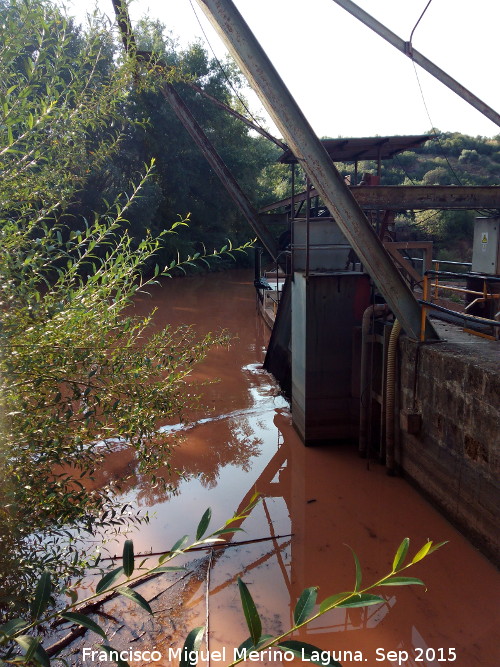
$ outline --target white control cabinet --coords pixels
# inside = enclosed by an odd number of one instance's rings
[[[500,275],[500,217],[491,218],[481,217],[475,218],[472,264],[472,272],[494,275]]]

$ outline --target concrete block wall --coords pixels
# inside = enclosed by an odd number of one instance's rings
[[[438,507],[482,550],[496,562],[500,563],[499,511],[500,501],[500,345],[469,336],[466,342],[447,342],[430,345],[421,345],[402,337],[400,341],[399,407],[400,421],[398,432],[397,460],[404,473],[411,478]],[[410,433],[405,415],[421,415],[421,426],[418,432]]]

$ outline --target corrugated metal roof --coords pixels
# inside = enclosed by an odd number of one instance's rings
[[[325,139],[320,141],[334,162],[349,162],[361,160],[374,160],[391,158],[396,154],[419,146],[431,139],[435,138],[435,135],[412,135],[410,136],[395,136],[356,138]],[[282,163],[296,163],[297,161],[291,150],[287,150],[278,161]]]

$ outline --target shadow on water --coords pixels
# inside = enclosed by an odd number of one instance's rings
[[[165,656],[160,665],[177,664],[167,651],[181,646],[189,629],[209,622],[209,651],[226,649],[226,660],[211,664],[229,664],[234,650],[246,637],[236,581],[239,575],[247,582],[261,614],[265,633],[283,632],[291,625],[295,601],[306,586],[320,586],[319,599],[353,587],[354,565],[348,545],[359,555],[367,585],[389,570],[396,547],[408,535],[414,551],[428,539],[451,543],[411,571],[426,582],[428,591],[420,587],[383,589],[384,605],[330,612],[302,630],[297,638],[332,652],[343,664],[396,665],[388,651],[406,651],[409,657],[401,664],[430,667],[453,662],[458,666],[495,666],[500,663],[494,627],[498,622],[497,571],[403,479],[387,477],[379,465],[367,466],[348,445],[305,449],[292,427],[288,407],[270,376],[261,368],[268,334],[256,313],[251,273],[237,271],[169,282],[139,300],[137,310],[157,308],[157,325],[194,323],[201,334],[226,327],[237,338],[229,349],[212,350],[193,378],[202,381],[218,376],[219,382],[203,387],[204,410],[197,410],[188,426],[166,426],[184,436],[172,452],[171,467],[184,472],[184,477],[172,477],[173,492],[165,493],[134,473],[136,460],[128,450],[112,452],[98,482],[133,474],[123,489],[123,499],[149,512],[152,520],[133,536],[136,551],[166,551],[179,536],[194,532],[202,512],[210,506],[213,512],[213,527],[220,525],[258,489],[263,498],[242,525],[246,533],[236,533],[232,540],[269,539],[186,558],[188,574],[178,582],[160,579],[144,584],[140,593],[154,602],[155,621],[123,602],[114,602],[107,612],[128,621],[111,640],[113,647],[137,650],[157,648]],[[81,660],[81,649],[89,640],[75,648],[75,665]],[[258,664],[277,665],[282,662],[269,658]]]

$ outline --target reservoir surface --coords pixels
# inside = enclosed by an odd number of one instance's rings
[[[386,602],[376,606],[331,611],[297,633],[293,638],[318,646],[346,666],[363,663],[369,667],[403,664],[418,667],[445,665],[495,667],[500,664],[498,633],[500,581],[496,569],[403,478],[388,477],[383,466],[358,458],[356,447],[348,443],[305,448],[292,427],[288,405],[273,378],[262,369],[269,332],[257,313],[252,271],[234,271],[165,281],[138,299],[134,310],[141,315],[156,307],[155,326],[192,324],[200,335],[226,328],[233,337],[231,346],[211,350],[206,360],[193,371],[193,381],[202,384],[200,405],[186,415],[187,423],[164,425],[179,437],[171,457],[171,491],[166,493],[135,472],[135,455],[123,447],[109,455],[97,483],[132,475],[122,488],[122,497],[151,518],[131,534],[136,552],[165,552],[184,533],[193,537],[201,515],[210,506],[214,530],[245,504],[256,490],[262,498],[230,540],[240,545],[194,553],[182,559],[188,570],[148,582],[138,590],[151,602],[157,616],[152,620],[139,607],[120,602],[111,603],[109,613],[127,621],[118,626],[111,624],[110,644],[116,648],[161,651],[162,662],[133,661],[129,664],[176,664],[175,652],[191,628],[208,623],[208,644],[204,644],[201,664],[226,665],[232,662],[233,649],[248,637],[236,582],[240,576],[251,592],[261,616],[264,633],[284,633],[292,624],[294,606],[304,587],[319,586],[318,601],[336,593],[353,589],[355,572],[352,548],[361,562],[364,587],[389,572],[398,545],[408,536],[411,556],[428,540],[449,543],[406,573],[422,579],[427,586],[385,587],[379,591]],[[268,655],[259,662],[246,662],[260,665],[309,664]],[[88,637],[73,653],[75,664],[102,664],[82,660],[82,646],[90,646]],[[122,552],[119,543],[107,545],[111,554]]]

